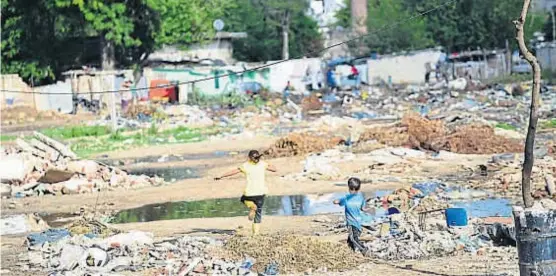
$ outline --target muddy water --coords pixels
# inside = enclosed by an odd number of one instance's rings
[[[144,222],[163,220],[198,218],[231,217],[243,216],[247,215],[247,208],[236,198],[224,198],[195,201],[172,202],[148,205],[137,208],[120,211],[113,219],[113,223],[121,223]],[[275,216],[308,216],[313,215],[339,213],[343,212],[343,208],[333,204],[332,201],[341,197],[346,193],[329,193],[331,194],[311,195],[267,196],[265,200],[263,214]],[[469,199],[450,202],[455,206],[466,209],[469,217],[511,216],[511,202],[506,199],[483,199],[477,200]],[[377,207],[370,213],[365,213],[364,220],[369,224],[376,219],[385,216],[387,212],[383,207]],[[367,192],[366,197],[381,197],[392,192],[387,190],[380,190],[371,194]]]
[[[170,182],[174,182],[178,180],[197,178],[201,176],[198,168],[192,167],[174,167],[150,168],[137,168],[127,169],[128,173],[138,175],[146,175],[152,177],[156,176],[161,177],[166,181]]]
[[[182,161],[191,160],[199,160],[221,158],[230,157],[228,156],[244,155],[247,153],[243,152],[218,151],[213,152],[197,154],[172,155],[152,156],[147,156],[138,158],[116,159],[99,159],[98,161],[109,165],[116,166],[123,166],[132,164],[151,163],[161,163]]]
[[[133,209],[124,210],[116,214],[112,222],[116,223],[144,222],[162,220],[196,218],[233,217],[247,215],[247,208],[240,202],[239,198],[230,198],[214,199],[195,201],[186,201],[147,205]],[[314,194],[310,195],[268,196],[265,199],[263,213],[265,215],[290,216],[306,216],[319,214],[336,213],[342,212],[342,208],[333,204],[334,200],[342,197],[346,193],[331,193],[319,195]],[[367,193],[366,197],[384,196],[392,191],[376,191],[374,194]]]

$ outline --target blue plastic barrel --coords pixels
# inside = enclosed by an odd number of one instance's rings
[[[466,210],[463,208],[449,208],[445,210],[445,214],[447,225],[451,227],[466,226],[468,225],[468,219]]]

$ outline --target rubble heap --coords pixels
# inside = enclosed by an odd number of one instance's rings
[[[127,271],[134,272],[141,271],[146,274],[153,275],[253,275],[248,268],[242,268],[242,262],[235,262],[211,256],[208,252],[211,247],[222,246],[222,242],[213,238],[184,236],[179,238],[166,239],[155,242],[152,233],[136,231],[125,233],[121,233],[104,238],[98,238],[95,234],[80,235],[72,235],[63,228],[42,233],[50,238],[49,243],[35,235],[29,244],[29,252],[21,255],[19,264],[21,271],[43,271],[47,269],[57,275],[87,275],[99,273],[103,275],[113,275],[110,273]]]
[[[17,147],[10,149],[3,149],[2,153],[0,178],[2,182],[2,196],[8,196],[21,197],[33,195],[82,193],[98,191],[117,187],[132,188],[153,185],[164,185],[164,179],[156,177],[129,175],[120,169],[90,160],[78,160],[76,155],[65,145],[40,133],[34,132],[34,139],[27,141],[20,139],[16,140]]]
[[[502,196],[509,197],[521,198],[521,189],[523,154],[500,154],[493,157],[485,166],[489,173],[487,179],[462,181],[461,185],[493,191]],[[551,198],[556,201],[556,168],[556,162],[553,157],[548,155],[541,158],[535,158],[535,165],[533,169],[531,183],[534,198]]]
[[[330,149],[338,145],[342,140],[342,138],[336,137],[328,137],[305,133],[293,133],[285,137],[280,139],[271,147],[265,151],[265,154],[274,157],[283,157],[303,155],[310,153],[321,152],[327,149]]]
[[[272,262],[276,262],[281,272],[289,273],[298,272],[304,272],[308,270],[316,271],[324,269],[328,270],[339,270],[352,268],[356,266],[360,263],[359,258],[346,246],[342,246],[335,243],[323,241],[313,238],[297,236],[289,234],[278,234],[274,235],[263,235],[252,238],[248,238],[237,236],[232,238],[226,242],[225,248],[232,258],[243,258],[247,256],[256,259],[254,269],[258,271],[262,271],[266,265]],[[260,249],[265,247],[265,251]]]
[[[53,110],[49,111],[38,111],[32,107],[24,106],[16,106],[14,107],[7,107],[2,110],[2,116],[1,125],[13,125],[25,123],[30,123],[40,121],[45,121],[64,120],[70,117]]]
[[[458,126],[453,129],[448,128],[442,120],[430,120],[422,117],[417,114],[412,113],[404,116],[401,122],[394,127],[380,127],[372,128],[362,134],[361,141],[376,140],[384,144],[391,146],[405,146],[419,149],[432,150],[436,152],[443,150],[457,153],[472,154],[486,154],[510,152],[521,152],[523,147],[519,141],[495,135],[494,130],[491,126],[485,125],[474,124]]]
[[[474,253],[484,248],[492,246],[492,243],[476,232],[473,226],[458,229],[452,228],[440,227],[436,224],[436,229],[429,231],[423,231],[419,228],[418,219],[410,214],[396,214],[391,216],[390,230],[389,233],[381,233],[380,227],[375,227],[376,231],[371,231],[374,236],[379,237],[370,242],[366,243],[370,256],[381,259],[390,260],[420,259],[435,256],[445,256],[453,253],[459,250],[463,250]]]

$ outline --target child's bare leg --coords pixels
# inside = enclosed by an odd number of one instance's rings
[[[257,209],[257,208],[256,204],[252,201],[247,201],[247,200],[243,202],[250,210],[248,215],[248,219],[251,220],[253,220],[255,216]]]

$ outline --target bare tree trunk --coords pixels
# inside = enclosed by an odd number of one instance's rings
[[[527,48],[524,39],[524,26],[531,0],[524,0],[523,6],[520,17],[516,20],[514,22],[517,32],[516,39],[518,43],[520,51],[524,58],[529,62],[533,69],[533,82],[529,122],[524,151],[524,160],[522,172],[522,194],[525,207],[531,207],[533,204],[533,200],[531,192],[531,175],[534,162],[534,143],[538,118],[537,113],[539,101],[541,74],[541,69],[536,58]]]
[[[290,20],[290,16],[289,11],[286,11],[284,17],[282,24],[282,34],[283,40],[282,55],[282,59],[285,60],[289,59],[289,34]]]
[[[290,29],[286,26],[282,26],[283,47],[282,48],[282,59],[286,60],[289,59],[289,34],[288,29]]]
[[[114,46],[112,42],[107,40],[103,35],[102,37],[102,69],[105,70],[113,70],[115,67],[115,53]]]

